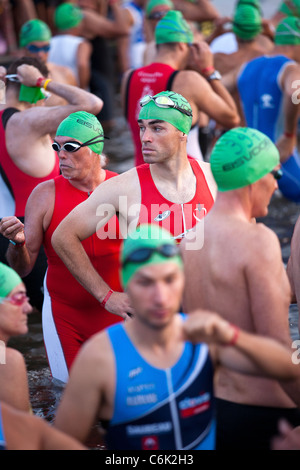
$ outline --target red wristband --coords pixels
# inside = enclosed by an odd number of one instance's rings
[[[284,132],[284,136],[288,138],[292,138],[296,136],[295,135],[294,133]]]
[[[34,86],[38,87],[41,87],[41,83],[45,80],[45,77],[39,77],[37,80],[36,85]]]
[[[235,345],[237,341],[239,336],[240,330],[236,325],[230,324],[230,326],[234,329],[234,333],[231,339],[226,345],[229,346],[233,346]]]
[[[101,307],[105,307],[106,304],[108,300],[113,293],[114,291],[111,289],[110,289],[101,303],[100,302]]]
[[[205,75],[205,74],[214,72],[215,71],[215,67],[213,66],[209,66],[201,70],[201,73]]]

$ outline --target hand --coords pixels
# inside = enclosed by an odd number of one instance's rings
[[[0,222],[0,232],[4,237],[17,243],[23,243],[25,240],[24,228],[24,224],[16,217],[14,216],[11,216],[7,217],[3,217]]]
[[[190,64],[192,68],[200,73],[203,69],[210,68],[214,68],[214,61],[213,54],[208,44],[204,41],[199,41],[201,42],[196,42],[192,44],[191,49],[191,64]]]
[[[272,450],[300,450],[300,426],[294,428],[285,420],[283,419],[278,422],[279,435],[272,439],[271,444]]]
[[[224,26],[229,23],[231,24],[232,22],[232,18],[230,17],[221,17],[223,18],[218,18],[214,21],[214,25],[215,27],[212,34],[213,34],[214,39],[215,38],[232,30],[232,27],[230,28]]]
[[[293,152],[297,144],[297,139],[296,135],[293,137],[287,137],[283,134],[278,140],[276,143],[280,156],[280,162],[282,163],[289,159]]]
[[[1,80],[5,82],[6,80],[5,75],[6,77],[7,71],[7,70],[4,66],[0,66],[0,80]]]
[[[112,313],[120,316],[126,320],[127,319],[134,315],[134,311],[130,304],[127,293],[113,292],[111,296],[109,298],[105,305],[105,309]]]
[[[188,315],[186,320],[183,324],[183,332],[184,340],[194,343],[201,343],[203,342],[208,344],[212,343],[221,345],[225,345],[230,343],[235,334],[235,329],[227,321],[223,319],[217,314],[213,312],[203,310],[198,310],[189,314]]]
[[[35,87],[36,85],[37,80],[42,76],[41,72],[35,67],[31,65],[25,64],[21,64],[17,69],[17,74],[20,81],[20,82],[26,86],[31,87]]]

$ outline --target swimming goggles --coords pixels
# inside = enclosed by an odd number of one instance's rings
[[[156,248],[147,247],[138,249],[130,254],[125,259],[122,263],[123,267],[125,267],[127,263],[131,262],[132,263],[140,263],[149,260],[154,253],[158,253],[166,258],[170,258],[179,255],[179,248],[177,245],[169,244],[164,244]]]
[[[37,46],[33,44],[29,44],[31,45],[27,45],[26,48],[29,52],[35,54],[35,53],[44,52],[46,53],[49,52],[50,48],[50,44],[49,44],[42,46]]]
[[[147,18],[151,20],[157,20],[162,18],[166,15],[167,11],[167,10],[163,11],[158,11],[150,13]]]
[[[18,293],[16,293],[8,297],[0,297],[0,304],[6,301],[12,304],[13,305],[20,306],[29,301],[29,297],[25,294],[27,293],[20,292]]]
[[[82,147],[101,142],[105,141],[104,140],[104,138],[108,138],[109,137],[101,136],[96,136],[98,137],[94,137],[86,142],[82,143],[75,141],[66,142],[61,146],[56,142],[54,141],[52,145],[53,150],[57,152],[59,152],[62,150],[73,153],[77,151]],[[98,138],[101,137],[100,139]],[[99,139],[97,140],[94,139]]]
[[[190,117],[192,117],[192,112],[191,110],[187,110],[179,106],[168,96],[163,95],[155,97],[154,97],[150,95],[145,95],[140,101],[140,106],[142,107],[146,105],[151,101],[155,101],[154,102],[158,107],[165,108],[174,108],[178,110],[182,113]]]
[[[283,175],[283,171],[280,169],[276,169],[278,170],[273,170],[270,172],[273,176],[276,179],[274,180],[279,180]]]

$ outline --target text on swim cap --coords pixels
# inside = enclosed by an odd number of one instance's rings
[[[85,126],[89,128],[94,130],[96,132],[102,134],[102,130],[101,128],[94,125],[94,124],[87,122],[89,121],[83,121],[85,120],[79,118],[75,121],[78,122],[80,124]]]
[[[249,151],[248,155],[244,155],[238,158],[232,162],[224,164],[222,167],[223,171],[230,171],[235,169],[241,166],[246,162],[249,161],[263,150],[265,150],[268,146],[272,145],[272,143],[269,139],[265,139],[257,145],[253,147],[253,149]]]

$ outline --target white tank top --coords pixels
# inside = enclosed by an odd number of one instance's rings
[[[85,39],[81,37],[66,34],[64,35],[60,35],[54,36],[51,40],[50,45],[50,49],[48,61],[58,65],[65,66],[70,68],[74,74],[79,84],[79,80],[77,64],[77,51],[79,46]]]

